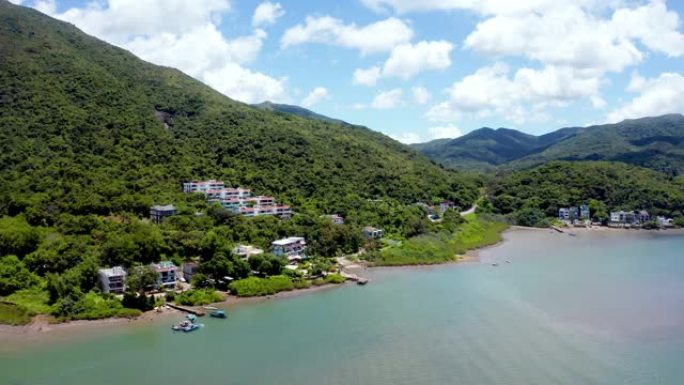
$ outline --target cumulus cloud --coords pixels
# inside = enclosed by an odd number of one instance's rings
[[[634,74],[628,87],[628,91],[639,94],[625,105],[609,113],[606,120],[612,123],[621,121],[627,119],[637,118],[647,116],[655,116],[670,113],[680,113],[684,112],[684,76],[678,73],[663,73],[656,78],[646,79],[638,75]]]
[[[410,144],[426,142],[437,139],[456,138],[462,136],[462,132],[456,125],[446,125],[444,126],[439,126],[431,127],[421,132],[411,131],[407,131],[391,134],[391,137],[396,140],[406,144]]]
[[[431,98],[431,95],[429,91],[424,87],[413,87],[412,90],[413,98],[415,103],[419,105],[423,105],[427,103],[428,103]]]
[[[451,64],[450,55],[454,45],[446,41],[422,41],[415,44],[402,44],[395,47],[383,67],[383,75],[389,77],[398,77],[404,79],[408,79],[421,72],[427,70],[439,70],[448,68]]]
[[[381,68],[377,66],[374,66],[367,69],[356,69],[353,75],[353,84],[371,86],[375,86],[381,74]]]
[[[302,101],[302,105],[306,107],[310,107],[328,98],[329,97],[329,93],[327,89],[323,87],[315,87]]]
[[[370,107],[377,109],[392,109],[397,107],[403,103],[403,90],[396,88],[391,90],[378,93],[373,100]]]
[[[462,132],[457,126],[453,125],[447,125],[443,126],[430,127],[428,131],[431,135],[431,140],[433,139],[456,138],[462,136]]]
[[[280,3],[273,3],[268,1],[260,4],[255,10],[252,20],[252,24],[257,27],[274,24],[278,18],[282,17],[285,13]]]
[[[199,0],[192,2],[181,0],[108,0],[103,2],[93,2],[82,8],[71,8],[61,13],[56,13],[53,0],[40,10],[52,16],[72,23],[86,32],[130,51],[145,60],[158,64],[178,68],[232,98],[249,103],[267,100],[286,100],[285,78],[276,78],[249,69],[244,66],[256,59],[267,36],[263,30],[255,29],[254,34],[228,39],[219,30],[221,15],[230,10],[231,4],[229,0]]]
[[[405,21],[395,18],[389,18],[360,27],[353,23],[347,24],[340,20],[329,16],[316,17],[308,16],[303,24],[296,25],[285,32],[280,42],[283,48],[310,43],[316,43],[334,45],[359,50],[363,54],[369,54],[389,51],[397,45],[409,42],[413,36],[413,31]]]
[[[543,108],[550,106],[561,106],[571,101],[583,98],[599,97],[599,92],[601,81],[590,72],[586,73],[570,67],[547,66],[542,69],[521,68],[512,75],[509,67],[503,63],[497,63],[492,66],[484,67],[456,82],[448,90],[449,99],[436,105],[428,111],[427,116],[430,120],[447,122],[457,120],[466,114],[481,118],[499,114],[517,123],[529,121],[531,116],[540,119]],[[531,113],[526,107],[527,102],[531,104]]]
[[[392,49],[388,58],[382,67],[378,66],[374,66],[367,69],[358,69],[354,72],[353,83],[368,86],[374,86],[380,78],[396,77],[405,80],[409,79],[424,71],[431,70],[442,70],[451,66],[450,54],[454,47],[451,43],[442,40],[440,41],[421,41],[414,44],[410,43],[400,44],[396,46]]]

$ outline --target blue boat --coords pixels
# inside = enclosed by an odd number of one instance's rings
[[[220,318],[224,319],[227,318],[227,315],[225,311],[221,310],[215,310],[210,313],[210,316],[216,318]]]
[[[193,314],[187,314],[186,317],[188,320],[194,323],[196,321],[197,317]]]

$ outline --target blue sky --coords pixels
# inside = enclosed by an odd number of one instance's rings
[[[12,0],[75,24],[86,32],[127,49],[148,61],[178,68],[231,97],[251,104],[265,100],[302,105],[318,112],[377,130],[407,143],[461,135],[483,126],[517,128],[536,135],[566,126],[595,124],[664,113],[684,112],[684,39],[682,23],[684,1],[675,0],[515,0],[356,0],[342,1],[140,0]]]

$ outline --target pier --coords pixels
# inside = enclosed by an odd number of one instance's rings
[[[174,309],[184,312],[192,314],[198,316],[204,316],[205,312],[204,311],[200,309],[196,309],[167,303],[166,305]]]
[[[357,275],[341,272],[340,275],[346,279],[350,281],[353,281],[360,285],[364,285],[368,283],[370,279],[362,277],[361,277]]]

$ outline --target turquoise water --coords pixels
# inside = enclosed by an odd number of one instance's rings
[[[349,286],[298,297],[230,307],[228,320],[202,319],[206,327],[191,334],[172,334],[169,320],[160,320],[154,325],[118,329],[101,335],[79,338],[72,342],[44,343],[0,352],[0,383],[16,385],[103,384],[185,385],[190,384],[365,384],[504,384],[508,385],[557,384],[684,384],[684,236],[644,233],[584,233],[574,237],[540,231],[508,233],[506,244],[482,252],[482,263],[477,264],[369,271],[373,281],[365,287]]]

